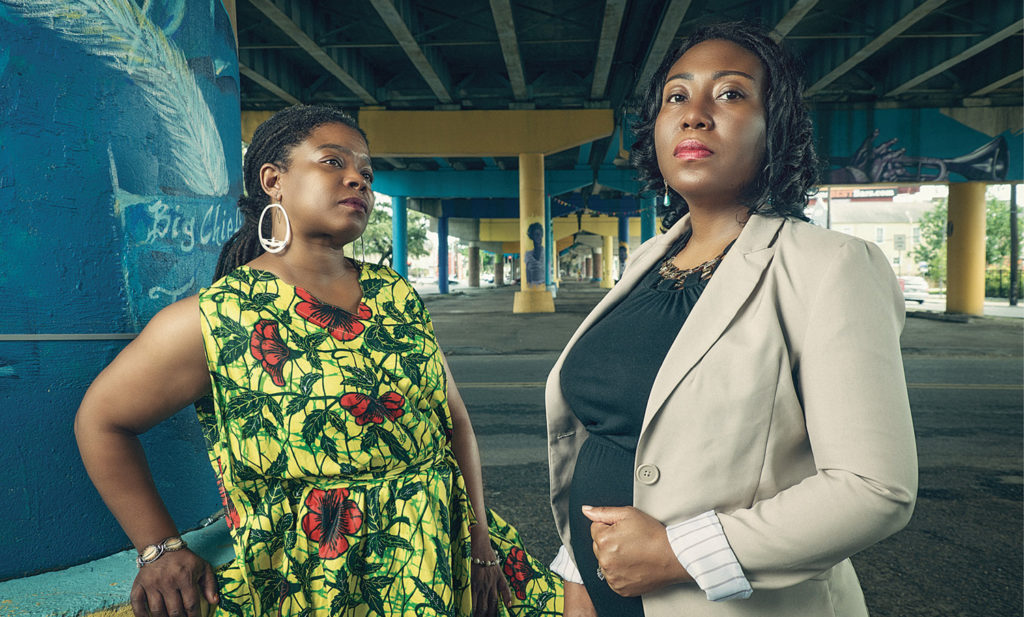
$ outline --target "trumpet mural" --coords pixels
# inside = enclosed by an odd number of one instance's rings
[[[876,146],[875,141],[880,134],[876,128],[863,142],[856,152],[850,157],[833,157],[831,162],[839,167],[829,171],[827,177],[828,183],[835,184],[883,183],[904,182],[949,182],[953,173],[968,181],[1000,182],[1007,180],[1008,162],[1008,143],[1004,136],[999,136],[973,151],[957,157],[945,159],[936,157],[908,156],[905,148],[898,146],[899,138],[892,138]]]

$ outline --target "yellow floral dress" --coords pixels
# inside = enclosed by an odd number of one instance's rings
[[[451,449],[451,419],[446,399],[446,377],[429,317],[418,295],[402,277],[387,267],[359,263],[363,298],[355,315],[320,301],[304,289],[289,285],[269,272],[242,266],[199,293],[203,334],[213,393],[196,406],[221,487],[237,557],[218,573],[221,599],[216,615],[361,616],[467,616],[471,614],[469,525],[474,522],[463,480]],[[513,593],[512,615],[561,615],[561,580],[525,553],[515,530],[490,511],[490,534]]]

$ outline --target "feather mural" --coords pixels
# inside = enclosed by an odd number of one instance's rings
[[[213,117],[183,53],[131,0],[0,0],[21,16],[55,32],[63,39],[81,46],[85,52],[102,58],[108,66],[124,73],[140,88],[170,137],[169,163],[187,190],[197,195],[224,196],[229,188],[223,145]]]

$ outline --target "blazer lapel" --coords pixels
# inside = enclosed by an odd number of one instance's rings
[[[785,219],[753,215],[719,266],[674,340],[660,368],[649,397],[641,433],[645,430],[677,385],[687,375],[722,334],[751,294],[774,253],[774,240]]]

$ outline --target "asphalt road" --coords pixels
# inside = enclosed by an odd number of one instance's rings
[[[920,488],[916,513],[905,530],[853,557],[873,617],[1010,617],[1022,615],[1024,524],[1022,492],[1024,488],[1024,319],[978,318],[967,324],[909,318],[901,342],[919,453]],[[426,298],[436,329],[471,414],[481,448],[487,503],[518,527],[530,551],[543,560],[552,558],[559,545],[548,506],[543,397],[543,384],[549,370],[576,325],[601,294],[582,288],[559,295],[559,315],[510,316],[511,296],[497,300],[474,296]]]

